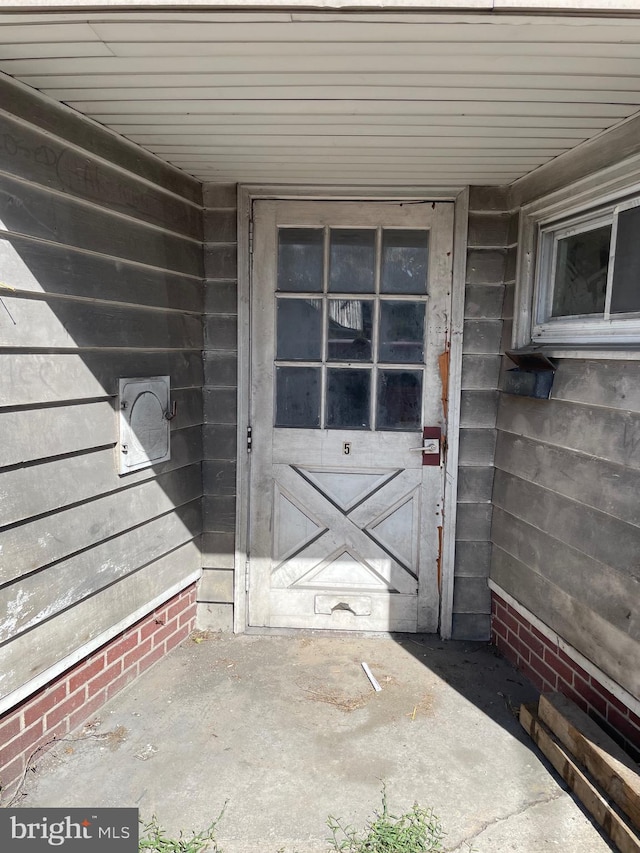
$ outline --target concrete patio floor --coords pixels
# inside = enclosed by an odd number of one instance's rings
[[[293,636],[215,636],[189,640],[112,700],[87,727],[54,747],[28,775],[18,806],[138,806],[143,820],[154,814],[169,831],[201,829],[228,803],[217,834],[223,853],[319,853],[327,850],[327,815],[337,816],[361,828],[379,804],[383,780],[391,809],[399,814],[416,802],[433,808],[447,832],[445,850],[460,853],[538,853],[550,850],[566,853],[597,853],[613,849],[590,821],[519,726],[512,709],[537,697],[534,689],[486,644],[443,642],[433,637],[371,638],[301,634]],[[361,667],[367,661],[383,689],[375,694]]]

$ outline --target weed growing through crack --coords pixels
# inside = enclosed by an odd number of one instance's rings
[[[329,817],[328,826],[332,834],[331,838],[327,839],[331,850],[341,853],[436,853],[443,850],[442,843],[445,834],[440,822],[431,809],[422,808],[416,802],[409,811],[397,816],[391,814],[388,808],[385,785],[382,787],[382,812],[374,812],[374,819],[368,822],[364,830],[360,833],[351,826],[345,826],[340,819]]]
[[[424,809],[415,802],[411,809],[398,816],[391,814],[387,805],[386,786],[382,786],[382,810],[374,812],[374,817],[366,825],[362,832],[332,816],[326,821],[332,836],[327,839],[328,853],[438,853],[443,850],[442,842],[445,834],[440,822],[431,809]],[[139,850],[160,853],[224,853],[215,838],[215,830],[225,811],[226,803],[220,814],[205,830],[198,833],[192,832],[188,838],[181,832],[178,838],[170,838],[159,824],[155,815],[144,826],[144,833],[139,843]],[[285,853],[285,849],[281,847],[278,853]]]
[[[224,813],[226,806],[226,802],[218,817],[205,829],[198,833],[192,832],[188,838],[181,831],[177,839],[168,837],[165,830],[159,825],[157,818],[154,814],[150,821],[143,825],[143,834],[139,842],[139,851],[157,851],[157,853],[200,853],[205,850],[211,853],[222,853],[215,839],[215,830]]]

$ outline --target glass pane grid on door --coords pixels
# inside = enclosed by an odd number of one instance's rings
[[[421,427],[428,278],[429,230],[421,229],[361,228],[280,228],[278,234],[278,264],[276,300],[276,351],[275,426],[283,428],[389,430],[417,430]]]

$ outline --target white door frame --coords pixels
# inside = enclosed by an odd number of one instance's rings
[[[252,213],[254,201],[265,199],[395,201],[415,202],[450,201],[454,203],[454,237],[449,362],[448,414],[446,423],[447,447],[444,476],[445,488],[443,514],[443,529],[440,568],[441,576],[440,637],[450,639],[452,630],[456,515],[463,330],[469,197],[467,187],[421,188],[394,191],[390,189],[299,186],[238,185],[238,408],[236,506],[236,538],[234,568],[234,632],[241,633],[247,629],[248,558],[247,553],[250,489],[250,456],[246,451],[250,404],[250,344]]]

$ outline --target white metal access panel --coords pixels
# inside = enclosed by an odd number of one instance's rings
[[[443,496],[443,467],[438,463],[439,439],[423,439],[423,428],[443,425],[443,393],[439,360],[447,341],[452,270],[453,203],[264,200],[255,202],[251,324],[251,431],[249,539],[249,626],[375,631],[434,632],[438,629],[439,599],[438,558]]]

